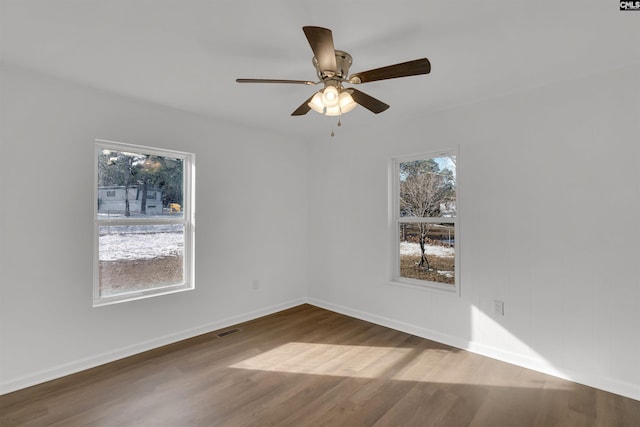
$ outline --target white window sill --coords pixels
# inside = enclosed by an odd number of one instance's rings
[[[393,286],[403,287],[416,290],[437,292],[440,293],[454,295],[459,295],[459,290],[458,286],[441,284],[434,282],[420,281],[416,280],[414,281],[408,280],[404,281],[396,280],[389,280],[387,283],[388,285]]]

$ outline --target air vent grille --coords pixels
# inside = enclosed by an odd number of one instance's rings
[[[235,333],[240,332],[240,329],[236,328],[234,329],[228,330],[217,334],[216,336],[220,338],[228,336]]]

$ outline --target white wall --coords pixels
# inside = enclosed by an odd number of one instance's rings
[[[427,115],[412,117],[401,123],[390,123],[382,118],[372,128],[329,144],[320,141],[312,145],[310,156],[310,231],[309,298],[312,303],[523,365],[640,399],[640,334],[640,282],[637,265],[640,252],[640,79],[640,65]],[[388,285],[388,162],[391,156],[412,154],[460,146],[459,166],[461,239],[461,297]],[[493,315],[493,299],[505,301],[505,317]]]
[[[300,303],[306,294],[307,256],[297,245],[305,241],[308,228],[306,209],[290,210],[287,206],[307,207],[307,144],[261,133],[67,83],[14,68],[3,67],[1,76],[1,95],[0,236],[0,393],[9,391],[113,359]],[[121,304],[92,309],[93,206],[94,138],[196,152],[197,186],[196,290]],[[252,279],[260,280],[260,290],[252,291]]]

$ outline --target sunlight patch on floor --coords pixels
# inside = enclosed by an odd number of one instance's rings
[[[393,367],[404,358],[411,355],[414,350],[409,348],[339,345],[329,344],[291,342],[230,366],[234,368],[319,375],[343,376],[361,378],[375,378],[383,376],[384,372]]]
[[[229,366],[230,368],[286,373],[374,379],[376,378],[403,381],[460,385],[471,385],[492,387],[539,388],[541,380],[539,374],[531,376],[522,373],[522,368],[464,351],[444,348],[424,349],[371,346],[291,342]],[[561,380],[546,383],[546,388],[565,389]]]

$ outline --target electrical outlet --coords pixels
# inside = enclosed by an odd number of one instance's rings
[[[254,279],[252,283],[252,289],[254,290],[258,290],[259,288],[259,281],[256,279]]]
[[[499,300],[494,300],[494,314],[501,316],[504,316],[504,302]]]

